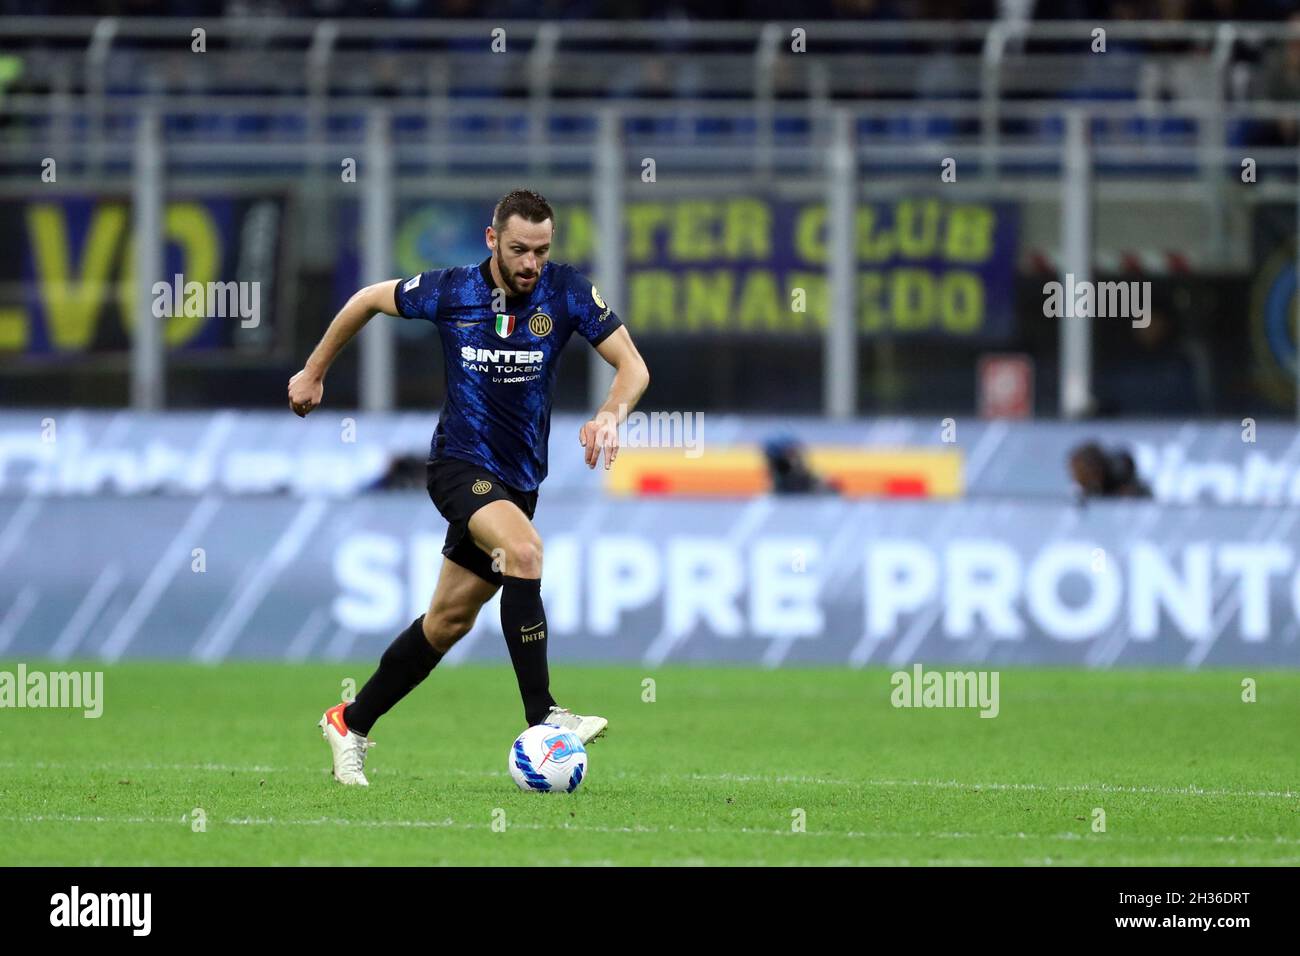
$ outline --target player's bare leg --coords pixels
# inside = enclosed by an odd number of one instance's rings
[[[390,646],[381,658],[380,665],[351,704],[341,703],[326,711],[319,725],[333,752],[334,776],[340,783],[367,786],[364,763],[367,750],[375,744],[367,738],[375,722],[427,677],[446,652],[471,629],[483,604],[496,592],[497,586],[449,560],[444,560],[428,611],[415,620]]]
[[[444,559],[437,584],[426,613],[423,618],[423,633],[430,646],[443,655],[472,628],[481,608],[497,591],[498,587],[452,561]]]
[[[501,623],[518,682],[527,724],[552,723],[577,733],[584,744],[605,732],[608,722],[604,717],[577,715],[557,706],[550,693],[547,657],[547,625],[540,590],[542,567],[542,542],[530,520],[518,506],[509,501],[496,500],[475,511],[469,521],[469,529],[476,545],[492,555],[504,578],[501,602]]]

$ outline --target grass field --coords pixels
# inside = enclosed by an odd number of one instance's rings
[[[363,683],[373,665],[360,662],[328,665],[128,664],[105,669],[103,717],[89,720],[72,710],[0,709],[0,864],[406,864],[1300,864],[1300,787],[1296,743],[1300,722],[1300,673],[1002,670],[1000,716],[982,720],[974,710],[894,709],[886,670],[553,666],[553,689],[561,703],[609,716],[610,735],[591,744],[588,778],[573,796],[517,792],[506,771],[507,748],[523,721],[509,667],[443,667],[374,728],[368,788],[340,788],[327,776],[328,750],[314,725],[347,676]],[[1258,702],[1241,702],[1242,676],[1258,680]],[[645,677],[655,678],[655,702],[642,701]],[[1092,832],[1095,807],[1105,811],[1105,832]],[[194,832],[195,809],[206,817],[206,831]],[[807,832],[795,832],[796,810],[804,811]],[[28,670],[74,668],[27,661]]]

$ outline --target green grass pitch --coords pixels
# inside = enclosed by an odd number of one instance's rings
[[[523,724],[513,675],[507,666],[442,667],[374,728],[369,789],[340,787],[327,776],[328,748],[314,725],[348,677],[362,684],[374,665],[370,661],[303,665],[134,663],[105,668],[103,717],[90,720],[71,710],[0,709],[0,864],[72,865],[811,864],[1211,865],[1300,863],[1300,783],[1295,749],[1300,720],[1300,674],[1284,671],[1161,671],[1003,670],[999,716],[982,720],[975,710],[895,709],[887,669],[552,666],[553,689],[562,704],[610,717],[610,734],[590,744],[589,776],[575,795],[542,795],[517,792],[505,769],[508,746]],[[1256,679],[1258,701],[1242,702],[1241,681]],[[643,700],[646,677],[655,680],[653,703]],[[28,670],[76,669],[28,661]],[[1097,809],[1105,814],[1105,832],[1093,832]]]

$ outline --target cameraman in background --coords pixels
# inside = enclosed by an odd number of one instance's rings
[[[1152,490],[1139,479],[1133,458],[1129,452],[1123,449],[1118,449],[1108,452],[1095,442],[1089,442],[1072,449],[1068,461],[1068,467],[1075,486],[1076,494],[1081,502],[1093,497],[1118,497],[1151,498]]]
[[[803,453],[802,445],[792,436],[781,435],[768,439],[764,444],[763,449],[772,486],[772,493],[779,495],[802,494],[835,494],[839,491],[833,484],[815,474],[808,465]]]

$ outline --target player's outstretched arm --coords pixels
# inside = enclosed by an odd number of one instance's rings
[[[618,427],[635,407],[648,385],[650,379],[647,366],[636,348],[626,327],[620,327],[597,345],[596,350],[616,371],[607,399],[593,417],[580,428],[579,440],[585,450],[584,457],[589,468],[595,468],[603,449],[605,456],[605,469],[609,469],[618,455]]]
[[[327,371],[341,350],[375,314],[382,312],[389,315],[398,315],[395,297],[396,286],[400,280],[388,280],[361,289],[352,296],[331,322],[324,335],[307,360],[303,368],[289,380],[288,389],[289,406],[301,418],[321,404],[323,396],[323,381]]]

